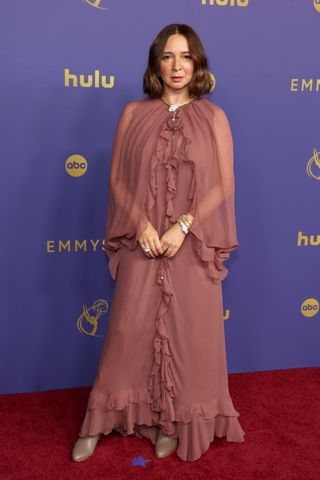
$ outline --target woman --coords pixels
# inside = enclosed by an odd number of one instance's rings
[[[176,450],[182,460],[195,461],[208,449],[215,436],[226,436],[227,441],[243,442],[244,435],[229,393],[226,360],[221,283],[228,271],[224,265],[232,250],[237,249],[234,198],[233,145],[228,120],[223,110],[202,96],[210,91],[210,79],[205,52],[199,38],[192,28],[183,24],[174,24],[164,27],[150,47],[148,67],[144,75],[144,92],[149,96],[126,105],[120,117],[114,141],[111,164],[105,245],[111,275],[116,282],[106,339],[79,436],[72,453],[73,460],[80,461],[92,455],[99,438],[115,430],[124,435],[132,434],[150,439],[155,446],[156,457],[162,458]]]

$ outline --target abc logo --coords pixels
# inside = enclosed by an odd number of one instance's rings
[[[316,299],[312,298],[308,298],[302,303],[301,308],[301,313],[306,317],[312,317],[316,315],[319,311],[319,303]]]
[[[65,168],[67,173],[71,176],[75,177],[79,177],[85,174],[87,170],[88,167],[86,159],[82,156],[77,154],[68,157],[65,163]]]

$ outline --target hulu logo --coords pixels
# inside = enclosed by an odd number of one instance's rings
[[[77,74],[70,73],[70,70],[66,68],[64,71],[64,87],[72,87],[76,88],[80,87],[85,88],[114,88],[114,76],[110,76],[108,82],[106,75],[100,75],[99,70],[95,70],[93,74],[84,75],[84,74],[77,75]]]
[[[249,0],[202,0],[202,5],[211,5],[222,6],[222,7],[226,6],[235,7],[233,6],[243,7],[247,7],[249,4]]]
[[[320,246],[320,235],[313,235],[307,236],[309,235],[303,235],[303,233],[299,231],[298,234],[297,246]]]

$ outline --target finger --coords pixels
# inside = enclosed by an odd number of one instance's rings
[[[144,254],[148,257],[150,256],[150,254],[151,250],[147,251],[146,252],[145,248],[150,248],[150,246],[146,243],[144,244],[142,244],[141,247]]]
[[[164,256],[168,248],[168,245],[165,241],[162,245],[162,253]]]
[[[162,245],[159,239],[157,238],[156,237],[154,244],[155,248],[157,252],[157,256],[160,255],[162,255],[163,249]]]
[[[152,242],[150,239],[144,243],[143,247],[149,248],[149,251],[146,251],[143,249],[146,256],[150,257],[154,257],[153,251],[152,251],[154,248],[152,244]]]
[[[164,256],[167,257],[171,257],[172,253],[174,249],[174,247],[170,246],[169,245],[164,253]]]
[[[153,258],[157,257],[158,255],[158,253],[156,248],[155,241],[154,239],[153,239],[149,241],[149,245],[151,249],[151,251],[149,252]]]
[[[178,250],[178,248],[173,248],[170,253],[169,258],[171,258],[175,256]]]
[[[150,250],[147,252],[146,252],[148,257],[150,258],[154,258],[155,256],[152,250],[152,247],[150,243],[149,242],[149,246]]]

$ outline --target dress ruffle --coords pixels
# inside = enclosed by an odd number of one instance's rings
[[[135,389],[112,394],[92,393],[89,397],[87,412],[79,436],[95,435],[101,432],[107,436],[113,429],[125,436],[134,434],[139,438],[147,438],[155,445],[157,437],[157,427],[161,420],[161,412],[155,412],[152,406],[154,402],[148,389]],[[219,402],[213,401],[203,404],[197,404],[190,406],[177,405],[172,412],[173,438],[178,438],[177,456],[183,460],[194,461],[207,451],[214,437],[225,437],[228,442],[244,442],[244,432],[238,420],[239,413],[234,410],[232,402],[225,399]]]
[[[173,401],[175,397],[171,365],[172,354],[170,350],[169,338],[164,318],[169,306],[172,297],[174,293],[171,278],[168,259],[162,256],[160,262],[157,281],[161,291],[162,298],[155,321],[156,334],[154,342],[154,359],[150,377],[148,384],[148,388],[152,402],[152,408],[155,421],[161,426],[165,435],[169,436],[175,434],[174,420],[175,422],[175,411]],[[149,187],[147,199],[147,214],[149,215],[155,203],[157,191],[156,178],[156,168],[159,162],[163,164],[167,171],[166,178],[166,198],[165,215],[171,223],[175,223],[174,210],[172,201],[176,193],[176,183],[177,167],[182,151],[177,149],[174,142],[170,144],[169,139],[172,135],[172,131],[176,132],[182,128],[181,123],[178,116],[174,125],[168,120],[163,123],[159,136],[155,151],[152,157]]]
[[[154,359],[150,377],[148,384],[148,388],[152,401],[152,409],[154,413],[154,418],[163,428],[164,433],[169,436],[174,433],[173,423],[175,419],[175,411],[173,401],[175,397],[171,365],[171,361],[172,355],[170,349],[168,334],[164,319],[165,315],[169,308],[169,304],[173,293],[171,284],[167,270],[167,262],[165,258],[159,271],[160,275],[158,281],[162,294],[162,298],[155,322],[156,334],[154,342]]]
[[[206,245],[202,224],[199,220],[198,207],[196,166],[194,161],[189,154],[189,147],[192,141],[185,133],[179,110],[177,110],[175,120],[172,120],[171,116],[164,122],[160,131],[159,138],[155,153],[152,157],[148,196],[147,197],[147,215],[152,209],[154,204],[157,191],[156,178],[156,169],[158,162],[163,163],[167,169],[166,215],[171,223],[176,223],[176,218],[174,214],[173,201],[176,191],[177,164],[182,161],[190,165],[192,172],[192,178],[188,199],[192,201],[190,209],[195,211],[195,217],[190,231],[193,236],[192,241],[193,250],[203,263],[207,274],[214,284],[218,284],[227,277],[228,271],[224,263],[230,256],[230,252],[236,247],[228,248],[223,248]],[[181,144],[172,141],[172,135],[178,132],[182,134],[182,140]],[[142,229],[140,223],[139,236]]]

